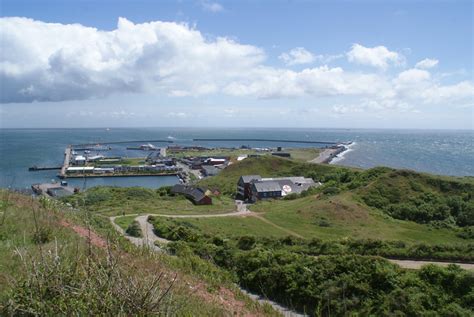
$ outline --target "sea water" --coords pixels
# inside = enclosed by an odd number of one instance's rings
[[[474,176],[474,131],[395,130],[327,129],[240,129],[180,128],[94,128],[92,129],[0,129],[0,187],[29,188],[31,184],[57,180],[58,171],[28,172],[28,166],[60,166],[63,161],[65,147],[69,144],[91,143],[95,144],[114,141],[141,140],[172,140],[174,145],[197,145],[209,147],[239,147],[243,145],[253,147],[320,147],[325,145],[298,143],[229,141],[223,142],[217,141],[193,142],[194,138],[260,139],[338,142],[355,142],[332,163],[365,168],[377,166],[385,166],[409,169],[436,174],[460,176]],[[77,187],[88,187],[100,185],[125,186],[142,186],[152,188],[178,183],[178,179],[174,176],[149,177],[88,178],[85,183],[83,179],[68,179],[70,184]],[[112,150],[100,154],[134,157],[145,156],[147,152],[126,150],[126,146],[137,146],[146,142],[129,144],[111,145]],[[159,147],[168,143],[152,143]]]

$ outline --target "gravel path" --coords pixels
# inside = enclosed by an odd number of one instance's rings
[[[455,264],[466,270],[474,270],[474,264],[470,263],[462,263],[440,262],[434,261],[408,260],[404,260],[386,259],[389,261],[402,267],[402,268],[411,269],[419,269],[423,266],[429,264],[433,264],[441,266],[447,266],[451,264]]]

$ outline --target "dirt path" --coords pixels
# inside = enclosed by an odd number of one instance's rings
[[[107,241],[103,238],[98,235],[93,231],[87,228],[82,226],[76,225],[70,223],[65,220],[61,220],[60,225],[67,228],[71,228],[77,234],[82,237],[89,241],[94,246],[101,248],[106,248],[107,244]]]
[[[304,239],[306,238],[302,236],[295,232],[280,226],[261,216],[255,213],[253,213],[250,215],[280,230],[285,232],[290,235],[295,236],[302,239]]]
[[[410,269],[419,269],[423,266],[429,264],[433,264],[445,267],[451,264],[455,264],[466,270],[474,270],[474,264],[468,263],[458,263],[442,262],[432,261],[410,260],[404,260],[386,259],[392,263],[396,264],[403,268]]]

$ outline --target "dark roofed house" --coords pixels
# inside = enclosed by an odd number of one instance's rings
[[[291,157],[291,154],[286,152],[273,152],[272,155],[275,156],[284,157],[288,158]]]
[[[179,184],[172,186],[171,193],[174,194],[178,194],[183,195],[196,205],[211,205],[212,203],[212,198],[207,195],[206,194],[206,190],[198,187],[188,186]]]
[[[252,189],[252,195],[251,199],[252,201],[256,201],[260,199],[277,198],[281,197],[282,195],[282,188],[278,181],[265,181],[261,182],[259,181],[255,181],[257,182],[253,182]]]
[[[238,197],[239,195],[241,199],[247,200],[251,198],[251,184],[252,182],[261,180],[261,176],[259,175],[243,175],[245,176],[241,176],[238,182],[238,189],[237,187],[238,193]]]
[[[218,174],[218,173],[222,170],[212,165],[203,165],[201,169],[202,174],[207,177],[212,176],[214,176]]]

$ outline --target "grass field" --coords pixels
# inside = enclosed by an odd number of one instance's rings
[[[259,151],[252,149],[235,149],[217,148],[215,149],[207,150],[203,151],[193,150],[188,150],[178,153],[169,154],[170,157],[174,157],[179,158],[190,156],[225,156],[229,157],[232,161],[236,160],[238,156],[244,155],[257,154],[268,156],[272,154],[269,152],[265,152]],[[296,161],[305,162],[313,159],[317,157],[322,150],[323,149],[317,148],[283,148],[282,151],[287,152],[291,154],[291,159]]]
[[[318,155],[324,150],[320,148],[289,148],[287,149],[283,149],[283,152],[287,152],[291,154],[291,159],[302,162],[306,162],[314,159],[318,157]]]
[[[410,243],[422,242],[430,244],[462,243],[467,241],[456,236],[456,231],[449,229],[438,229],[408,221],[394,220],[376,211],[369,210],[361,204],[354,201],[350,195],[345,194],[327,199],[319,199],[314,196],[289,201],[281,200],[263,202],[252,205],[250,209],[259,213],[259,217],[238,217],[195,219],[189,219],[183,220],[194,225],[206,233],[232,237],[247,234],[263,237],[284,237],[290,235],[301,236],[305,238],[319,238],[325,240],[333,240],[349,238],[360,239],[368,238],[386,240],[398,240]],[[267,219],[270,223],[264,221],[260,218]]]
[[[120,226],[123,230],[126,230],[128,227],[134,220],[137,216],[135,215],[131,215],[129,216],[119,217],[115,219],[115,223]]]
[[[182,196],[161,196],[157,190],[141,188],[124,188],[102,187],[95,187],[83,193],[68,198],[65,200],[77,206],[85,206],[95,213],[110,216],[128,214],[148,213],[169,214],[206,214],[230,212],[235,210],[234,200],[226,196],[213,196],[213,204],[199,206],[195,205],[187,199]]]

